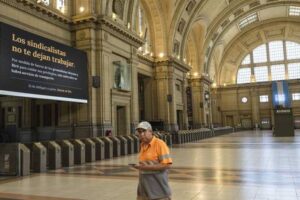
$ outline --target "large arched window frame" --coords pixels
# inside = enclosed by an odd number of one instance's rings
[[[68,9],[67,8],[67,3],[66,1],[68,0],[36,0],[36,4],[37,3],[41,5],[45,6],[58,11],[63,14],[67,14]]]
[[[140,4],[138,8],[138,9],[136,20],[137,18],[136,27],[136,31],[140,37],[144,39],[145,43],[144,45],[139,48],[139,52],[143,54],[144,55],[148,55],[152,56],[152,49],[150,33],[149,25],[145,11],[142,5]]]
[[[290,79],[300,79],[300,44],[290,41],[277,40],[275,41],[271,41],[265,44],[263,44],[257,47],[250,53],[245,56],[241,63],[237,72],[236,81],[237,84],[249,83],[254,82],[260,82],[281,80]]]

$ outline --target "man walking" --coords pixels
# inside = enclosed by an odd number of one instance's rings
[[[133,167],[139,170],[139,182],[137,194],[138,195],[137,200],[171,200],[171,191],[168,182],[168,170],[172,164],[172,160],[170,156],[169,149],[165,142],[157,138],[153,134],[152,127],[149,122],[144,121],[140,122],[136,128],[136,131],[139,136],[141,143],[139,158],[139,164]]]

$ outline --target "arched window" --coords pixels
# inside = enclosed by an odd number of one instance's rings
[[[288,41],[273,41],[263,44],[257,47],[250,53],[245,56],[241,63],[238,71],[236,80],[237,84],[247,83],[254,82],[260,82],[280,80],[289,79],[300,79],[300,44],[294,42]]]
[[[60,12],[65,14],[67,10],[66,5],[66,0],[36,0],[37,3],[41,5],[46,6],[52,9],[54,9],[60,11]]]
[[[56,9],[62,12],[63,14],[65,11],[65,0],[56,0]]]
[[[139,48],[139,52],[143,54],[144,55],[150,55],[152,54],[151,43],[150,33],[149,26],[145,12],[141,4],[140,3],[138,10],[136,20],[136,31],[140,37],[144,39],[145,40],[145,44],[141,47]]]
[[[49,6],[50,4],[50,0],[37,0],[37,3],[44,4],[42,5]]]

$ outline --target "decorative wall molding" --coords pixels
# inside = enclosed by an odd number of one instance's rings
[[[167,60],[157,61],[156,64],[156,66],[172,66],[177,69],[181,71],[186,73],[191,70],[191,67],[188,65],[182,62],[177,59],[171,58],[170,58]]]
[[[135,33],[131,31],[125,27],[114,21],[110,18],[106,16],[99,16],[98,19],[99,28],[108,32],[118,38],[132,45],[137,48],[141,46],[146,42]]]
[[[41,18],[46,21],[64,29],[68,29],[70,28],[69,23],[70,25],[71,20],[70,18],[52,10],[46,7],[29,0],[0,0],[0,3],[3,3],[8,5],[19,10],[34,16],[38,18]]]
[[[68,17],[44,6],[36,3],[34,1],[26,0],[0,0],[0,4],[2,3],[6,4],[23,12],[27,13],[66,30],[72,31],[80,29],[87,28],[101,29],[106,31],[118,38],[136,47],[139,47],[143,45],[145,41],[141,38],[135,33],[128,29],[124,26],[114,21],[109,17],[105,16],[91,15]]]
[[[140,54],[137,54],[139,62],[144,64],[148,66],[152,66],[153,67],[155,63],[153,58],[152,58],[148,56],[144,56]]]

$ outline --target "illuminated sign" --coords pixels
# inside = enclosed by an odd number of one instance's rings
[[[0,22],[0,94],[4,95],[26,97],[65,101],[87,103],[88,96],[87,85],[87,57],[85,52],[79,50],[22,30]]]
[[[274,108],[282,107],[283,108],[289,108],[290,106],[290,100],[289,96],[288,85],[286,81],[278,81],[276,82],[272,82],[272,88],[273,104]]]

